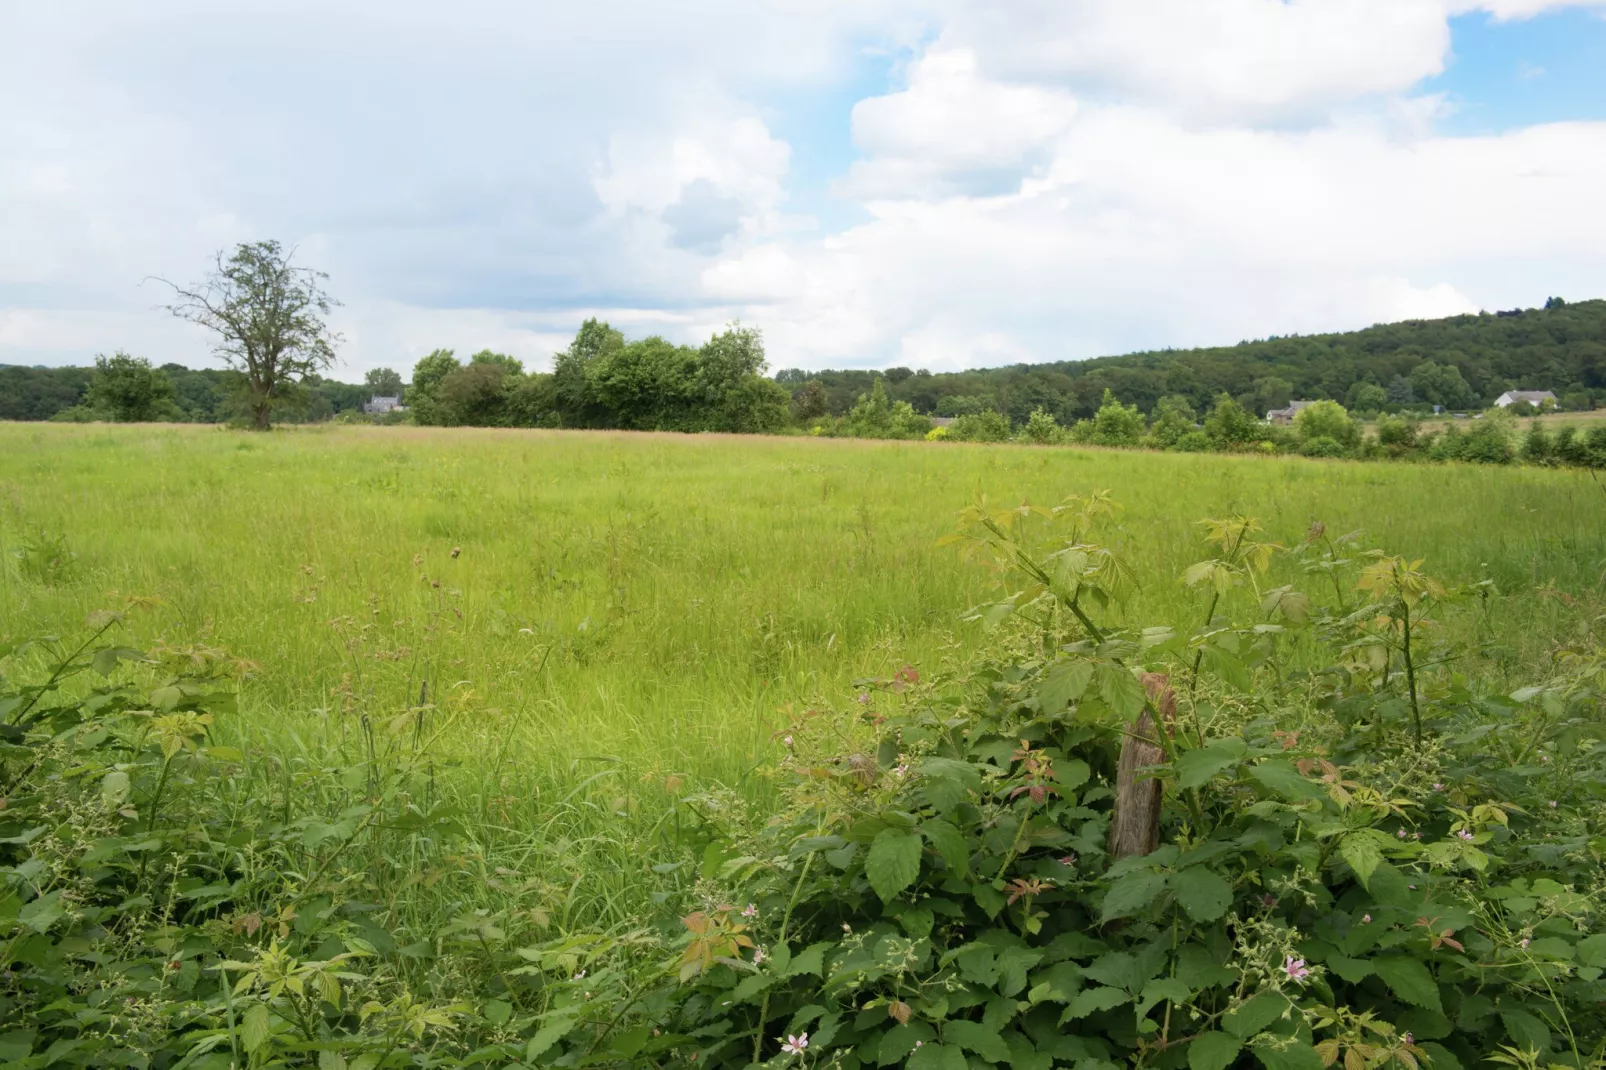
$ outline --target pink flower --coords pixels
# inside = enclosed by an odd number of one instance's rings
[[[1401,829],[1397,829],[1396,834],[1397,838],[1402,840],[1406,838],[1406,834],[1405,830]]]
[[[1445,786],[1441,783],[1436,782],[1433,786],[1433,791],[1443,791]]]
[[[907,764],[898,764],[892,771],[895,776],[900,778],[906,775],[909,768]]]
[[[741,912],[741,917],[751,919],[756,918],[758,914],[758,909],[755,904],[749,903]]]
[[[1465,841],[1470,841],[1474,839],[1474,835],[1470,830],[1462,829],[1457,834],[1459,838]]]
[[[1290,955],[1286,957],[1284,968],[1285,972],[1290,979],[1297,982],[1302,982],[1310,975],[1311,971],[1306,965],[1302,958],[1297,959]]]
[[[1412,1032],[1408,1031],[1403,1034],[1402,1039],[1406,1045],[1410,1045],[1414,1043],[1414,1036]]]
[[[793,736],[787,734],[783,739],[783,744],[788,748],[792,748],[794,744]]]
[[[762,947],[755,949],[754,956],[752,961],[756,965],[760,964],[766,960],[768,956]]]
[[[1068,854],[1058,859],[1059,863],[1067,867],[1075,865],[1077,859],[1074,854]]]
[[[1372,922],[1372,916],[1368,913],[1363,915],[1362,922],[1364,924],[1368,924]]]
[[[783,1053],[795,1055],[801,1054],[808,1048],[808,1034],[805,1032],[795,1036],[787,1036],[782,1044]]]
[[[1524,938],[1519,942],[1519,946],[1523,948],[1527,948],[1530,943],[1530,938]]]

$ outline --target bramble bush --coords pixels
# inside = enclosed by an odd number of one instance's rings
[[[625,932],[542,921],[516,896],[427,924],[409,904],[436,880],[484,882],[465,862],[473,832],[435,790],[429,740],[452,726],[424,700],[383,723],[364,717],[364,759],[291,763],[214,744],[214,719],[231,713],[229,660],[206,650],[143,654],[104,643],[107,620],[79,647],[12,650],[8,665],[46,665],[42,683],[0,682],[0,947],[0,1057],[19,1067],[126,1065],[151,1068],[307,1066],[336,1070],[410,1066],[1028,1067],[1322,1070],[1601,1067],[1606,1056],[1606,937],[1601,921],[1606,746],[1600,729],[1606,650],[1564,646],[1531,687],[1486,694],[1436,633],[1442,607],[1488,588],[1450,589],[1414,563],[1315,528],[1292,549],[1263,540],[1253,519],[1206,520],[1208,554],[1181,577],[1200,597],[1196,628],[1130,626],[1120,610],[1139,579],[1099,536],[1116,507],[1096,494],[1055,508],[967,509],[953,541],[1000,572],[1001,594],[971,614],[993,636],[981,653],[863,683],[847,714],[809,710],[777,736],[782,806],[755,818],[718,787],[681,796],[642,852],[664,912]],[[1135,851],[1123,831],[1144,796],[1157,803],[1148,841]],[[1268,563],[1287,554],[1310,584],[1267,587]],[[538,875],[498,870],[498,880],[525,889]]]

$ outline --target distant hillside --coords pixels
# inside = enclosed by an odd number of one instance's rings
[[[1459,408],[1485,405],[1507,389],[1549,389],[1575,409],[1606,403],[1606,299],[1569,303],[1554,298],[1543,308],[1386,324],[1347,333],[1280,337],[1217,348],[1157,351],[1073,361],[938,374],[895,368],[884,371],[782,371],[775,378],[794,392],[813,379],[824,387],[828,412],[842,413],[883,374],[892,400],[908,401],[923,414],[956,415],[993,407],[1019,424],[1041,407],[1065,424],[1094,414],[1106,389],[1148,413],[1163,395],[1183,395],[1201,412],[1224,391],[1256,412],[1283,405],[1291,398],[1331,398],[1351,404],[1378,397],[1360,383],[1382,390],[1391,409],[1439,404]]]

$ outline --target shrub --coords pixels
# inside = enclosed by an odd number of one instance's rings
[[[1265,437],[1265,426],[1246,410],[1228,394],[1223,393],[1218,397],[1214,407],[1204,420],[1204,430],[1214,447],[1218,449],[1231,449],[1240,448]]]
[[[1300,410],[1294,417],[1294,429],[1303,444],[1315,439],[1328,439],[1338,444],[1345,450],[1352,449],[1359,443],[1360,435],[1359,427],[1340,403],[1329,400],[1319,400]],[[1327,457],[1333,454],[1320,454]]]
[[[1122,405],[1109,389],[1105,389],[1101,406],[1094,416],[1090,442],[1097,445],[1123,447],[1137,446],[1141,441],[1145,431],[1144,419],[1135,405]]]
[[[1008,420],[1002,413],[989,409],[978,413],[959,416],[948,427],[950,437],[960,441],[983,442],[1004,442],[1010,438],[1010,428]]]
[[[1594,794],[1606,788],[1606,757],[1542,725],[1590,722],[1606,654],[1581,658],[1543,688],[1471,701],[1447,678],[1433,686],[1412,656],[1411,628],[1446,592],[1404,559],[1369,553],[1356,579],[1362,605],[1321,610],[1289,587],[1268,593],[1261,606],[1279,625],[1218,619],[1219,592],[1249,581],[1274,551],[1243,517],[1208,522],[1216,554],[1188,571],[1187,580],[1213,593],[1203,626],[1164,671],[1144,671],[1169,640],[1093,619],[1130,585],[1114,553],[1089,541],[1100,498],[1070,504],[1066,536],[1033,556],[1012,513],[973,511],[967,537],[1024,584],[976,615],[1014,622],[991,656],[957,673],[926,680],[909,668],[871,685],[858,734],[813,718],[789,730],[790,806],[767,826],[715,840],[704,853],[702,903],[684,917],[677,978],[651,997],[654,1049],[676,1064],[733,1069],[762,1063],[849,1066],[1106,1066],[1319,1068],[1324,1065],[1465,1067],[1510,1058],[1520,1067],[1595,1065],[1606,1033],[1606,933],[1600,932],[1602,862],[1590,845]],[[1277,632],[1315,620],[1347,650],[1298,713],[1272,697],[1299,676],[1278,680]],[[1342,570],[1335,549],[1315,536],[1307,550]],[[1519,761],[1547,768],[1538,787]],[[1147,788],[1134,766],[1157,770]]]
[[[1024,441],[1042,445],[1060,443],[1066,441],[1066,431],[1058,423],[1053,415],[1039,408],[1033,410],[1021,434]]]
[[[1330,458],[1342,457],[1349,454],[1350,450],[1333,438],[1325,436],[1318,436],[1305,439],[1300,448],[1302,453],[1307,457]]]
[[[1178,452],[1207,452],[1212,449],[1213,443],[1210,437],[1202,430],[1193,430],[1180,435],[1171,447]]]

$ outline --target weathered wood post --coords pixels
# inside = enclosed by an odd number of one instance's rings
[[[1112,860],[1150,853],[1157,848],[1163,785],[1158,779],[1139,773],[1142,768],[1164,763],[1165,751],[1158,742],[1157,730],[1151,710],[1159,712],[1168,734],[1172,731],[1176,712],[1176,698],[1166,674],[1146,673],[1141,678],[1149,700],[1147,707],[1125,735],[1118,763],[1116,795],[1107,848]]]

